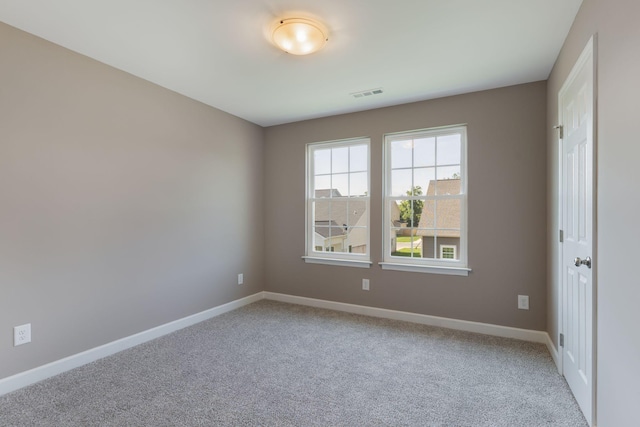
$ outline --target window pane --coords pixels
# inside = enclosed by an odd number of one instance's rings
[[[460,134],[453,135],[441,136],[437,138],[437,164],[442,165],[461,164],[461,143]]]
[[[344,242],[346,238],[346,233],[343,227],[336,227],[334,221],[315,221],[314,232],[314,247],[322,246],[324,251],[344,251]]]
[[[347,238],[347,233],[344,228],[340,227],[331,227],[331,247],[330,252],[348,252],[348,245],[346,244]]]
[[[316,198],[325,197],[330,197],[331,179],[330,175],[323,175],[321,176],[315,176],[315,185],[314,189]]]
[[[410,192],[412,187],[412,169],[401,169],[399,170],[392,170],[391,175],[391,196],[406,196],[408,191]]]
[[[461,193],[461,183],[460,179],[441,179],[437,181],[436,194],[439,195],[456,195]]]
[[[395,141],[391,142],[391,169],[399,168],[412,167],[412,140],[406,140],[402,141]]]
[[[438,230],[438,236],[451,237],[460,237],[460,215],[461,201],[457,199],[443,199],[437,201],[435,220],[436,226]]]
[[[357,226],[366,227],[368,224],[368,217],[367,212],[366,201],[362,200],[350,200],[347,206],[347,220],[346,224],[350,227],[353,226]]]
[[[349,147],[350,153],[349,159],[350,163],[350,171],[353,172],[367,171],[368,150],[366,145],[357,145]]]
[[[400,201],[390,201],[388,207],[389,205],[389,214],[388,218],[390,219],[390,224],[389,222],[388,226],[392,226],[399,227],[400,225],[400,219],[401,213],[399,207]]]
[[[422,257],[432,259],[436,258],[434,250],[434,233],[432,229],[427,232],[421,232],[421,239]]]
[[[403,257],[418,258],[422,257],[422,240],[420,236],[416,235],[415,230],[408,228],[397,230],[397,234],[395,238],[395,247],[392,247],[392,256]]]
[[[367,228],[363,227],[349,227],[347,233],[347,245],[348,252],[353,253],[363,254],[367,253]]]
[[[437,167],[437,176],[438,180],[460,179],[461,177],[460,165],[453,165],[455,166]]]
[[[321,221],[325,222],[330,220],[331,214],[331,203],[328,199],[326,200],[320,200],[313,203],[313,219],[317,226],[322,225],[317,223]]]
[[[345,173],[346,174],[336,174],[332,175],[332,189],[337,191],[333,191],[332,197],[347,197],[349,193],[349,175]]]
[[[398,228],[392,228],[390,231],[390,237],[389,248],[390,252],[396,252],[397,250],[398,236],[402,235],[401,234],[402,229]]]
[[[436,242],[437,251],[436,253],[436,257],[442,259],[459,260],[459,239],[443,237],[437,237]]]
[[[433,166],[435,165],[436,156],[435,155],[435,137],[419,139],[414,140],[414,167]]]
[[[322,252],[325,250],[324,245],[324,239],[319,233],[316,229],[314,229],[313,238],[313,250],[317,252]]]
[[[349,162],[349,151],[348,147],[342,147],[338,148],[331,149],[332,157],[331,173],[339,173],[348,172]]]
[[[462,192],[460,187],[461,183],[460,179],[448,179],[440,179],[437,181],[436,194],[440,196],[453,195],[459,194]],[[438,173],[440,173],[440,169],[447,169],[445,168],[438,168]],[[460,169],[457,166],[456,168],[459,172]]]
[[[368,190],[367,173],[365,172],[360,172],[356,173],[350,173],[350,187],[349,196],[362,196],[367,195]]]
[[[439,203],[434,200],[425,200],[422,210],[419,226],[420,229],[431,229],[435,228],[435,211],[436,203]],[[426,235],[433,235],[433,231],[432,233]]]
[[[331,219],[335,222],[334,226],[342,227],[346,228],[349,224],[349,214],[348,212],[349,204],[347,200],[339,200],[335,201],[335,199],[331,206]]]
[[[431,182],[436,179],[436,169],[432,167],[428,168],[418,168],[414,169],[414,185],[416,189],[415,193],[416,195],[427,194],[428,189]],[[420,191],[419,193],[417,190],[418,186]]]
[[[323,174],[327,174],[331,173],[331,149],[315,149],[314,152],[314,175]]]
[[[404,200],[399,203],[400,219],[402,223],[406,224],[406,227],[418,228],[425,201],[423,200]]]

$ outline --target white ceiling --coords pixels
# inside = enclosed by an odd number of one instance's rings
[[[547,78],[582,0],[72,0],[0,0],[0,20],[6,23],[122,70],[262,126],[266,126],[541,80]],[[267,28],[278,18],[293,15],[320,18],[330,28],[329,41],[323,50],[313,55],[300,57],[286,54],[276,49],[266,38]],[[353,98],[350,93],[382,87],[384,94],[361,98]]]

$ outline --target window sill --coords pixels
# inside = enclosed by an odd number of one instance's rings
[[[412,272],[436,274],[463,276],[468,276],[471,269],[463,267],[430,266],[423,265],[405,264],[385,262],[380,262],[379,264],[383,270],[390,270]]]
[[[348,260],[344,259],[326,258],[304,256],[302,257],[306,263],[319,264],[331,265],[351,267],[364,268],[370,268],[372,263],[371,261]]]

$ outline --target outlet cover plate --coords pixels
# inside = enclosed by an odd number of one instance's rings
[[[529,296],[527,295],[518,295],[518,309],[527,310],[529,310]]]
[[[14,327],[14,346],[22,345],[31,342],[31,323]]]
[[[368,291],[370,288],[370,284],[369,279],[362,279],[362,289]]]

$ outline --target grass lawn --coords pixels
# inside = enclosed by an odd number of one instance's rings
[[[397,236],[397,242],[400,242],[407,243],[412,241],[412,238],[414,242],[420,239],[422,237],[418,236],[412,236],[414,237],[408,236]]]
[[[420,248],[414,248],[413,252],[412,254],[411,248],[403,248],[398,251],[394,252],[392,252],[392,256],[415,257],[420,257],[422,256]]]

